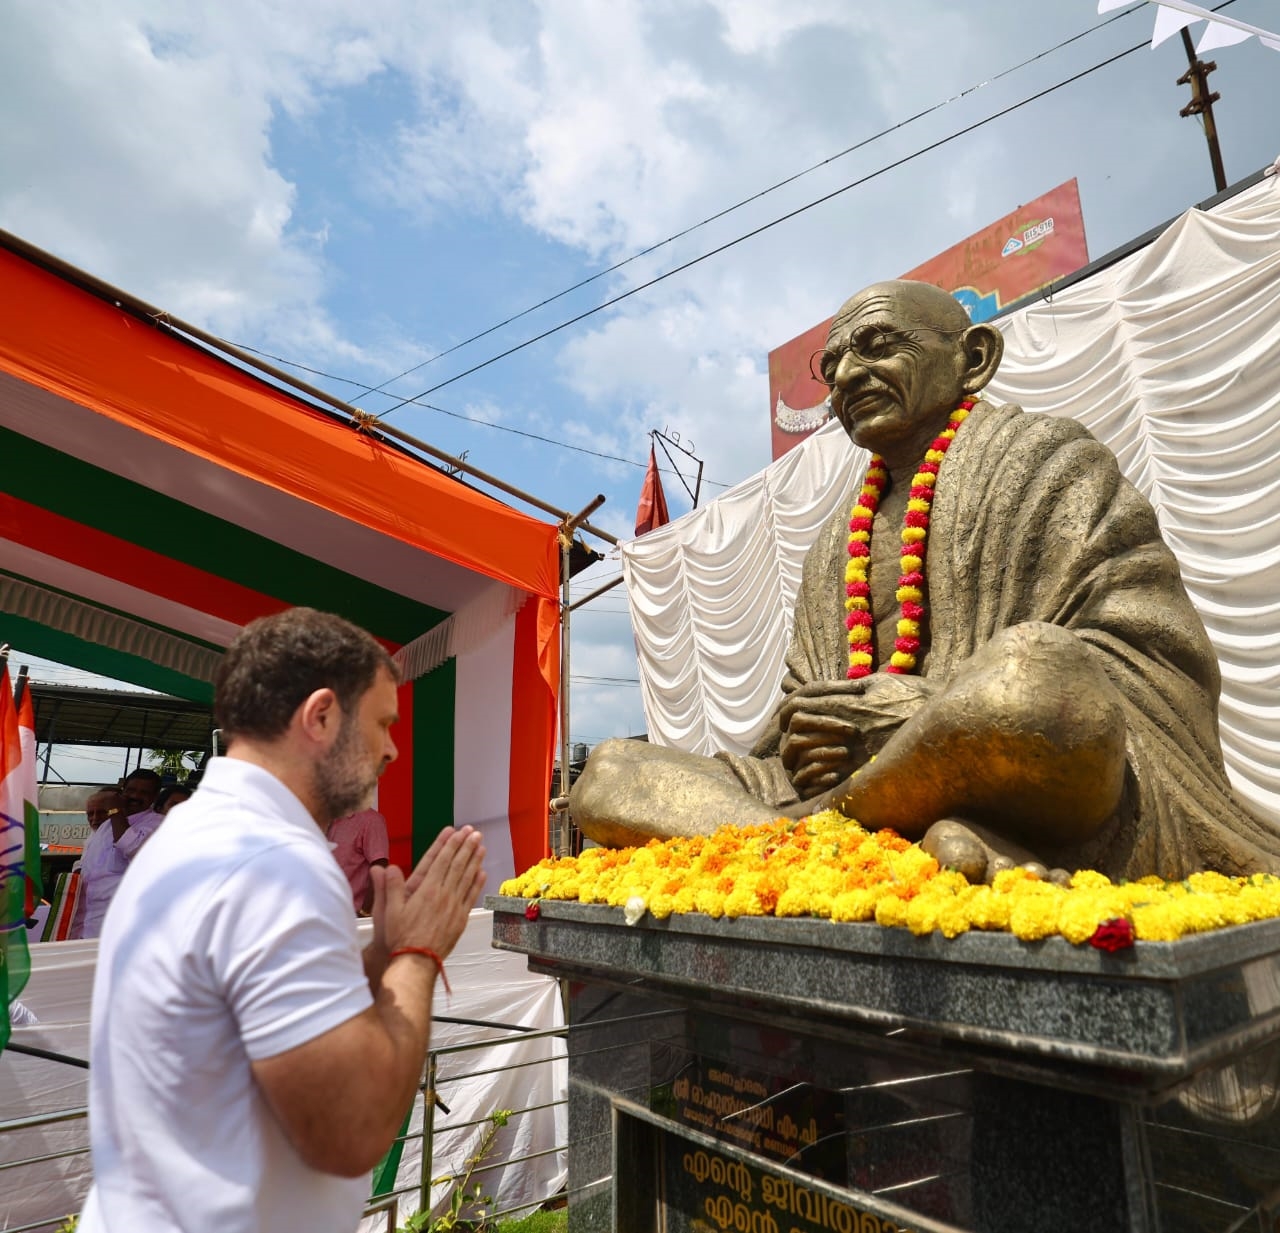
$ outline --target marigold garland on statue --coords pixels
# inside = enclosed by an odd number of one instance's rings
[[[588,849],[580,857],[545,860],[501,886],[501,895],[627,907],[629,922],[647,910],[655,917],[697,912],[713,916],[813,916],[839,921],[872,921],[922,934],[938,931],[950,939],[971,929],[1005,931],[1029,941],[1058,935],[1077,945],[1089,942],[1106,949],[1130,941],[1171,941],[1184,935],[1280,916],[1280,878],[1260,873],[1247,878],[1201,872],[1174,884],[1152,876],[1120,885],[1093,871],[1076,872],[1069,888],[1042,881],[1029,871],[1016,869],[998,874],[993,885],[971,886],[960,873],[941,869],[933,857],[888,829],[870,833],[832,810],[797,822],[784,819],[753,827],[724,826],[710,836],[656,841],[636,849]]]
[[[935,484],[944,456],[975,403],[965,399],[953,413],[944,431],[935,439],[913,476],[901,534],[901,571],[895,597],[901,609],[894,652],[885,672],[907,675],[916,669],[924,615],[924,576],[928,529]],[[870,546],[873,522],[888,475],[882,457],[872,455],[860,494],[850,514],[845,606],[849,648],[847,678],[856,680],[871,674],[873,662],[872,617],[869,578]]]

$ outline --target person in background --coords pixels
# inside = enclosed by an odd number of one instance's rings
[[[155,808],[162,784],[161,776],[153,770],[140,768],[130,773],[122,782],[122,791],[128,812],[128,835],[121,829],[116,837],[118,845],[123,839],[123,851],[127,860],[132,860],[142,845],[159,826],[163,820],[163,815]]]
[[[127,827],[126,802],[120,790],[114,787],[102,789],[90,796],[84,807],[91,831],[84,845],[79,865],[81,890],[70,932],[70,938],[97,938],[100,934],[107,909],[128,866],[128,860],[119,849],[113,829],[113,823],[119,823],[123,829]]]
[[[333,848],[335,858],[350,884],[354,907],[358,916],[369,916],[373,904],[373,885],[371,870],[376,867],[387,867],[389,858],[389,839],[384,817],[375,809],[365,809],[335,820],[329,829],[328,838]]]
[[[157,798],[155,806],[155,812],[164,817],[177,805],[191,798],[194,789],[190,786],[179,784],[174,784],[163,790]]]

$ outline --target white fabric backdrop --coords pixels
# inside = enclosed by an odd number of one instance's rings
[[[448,964],[452,998],[438,985],[435,1013],[547,1029],[563,1025],[559,988],[553,979],[528,972],[525,957],[491,948],[492,913],[475,910]],[[438,1087],[451,1115],[437,1114],[437,1125],[449,1126],[484,1118],[498,1108],[521,1109],[565,1098],[568,1071],[562,1041],[544,1040],[485,1047],[441,1059]],[[12,1041],[81,1058],[87,1057],[90,1002],[97,940],[32,945],[32,977],[20,1000],[40,1019],[36,1026],[13,1029]],[[0,1171],[0,1230],[58,1218],[78,1209],[91,1183],[88,1154]],[[0,1054],[0,1122],[83,1107],[87,1101],[87,1071],[6,1051]],[[482,1175],[486,1187],[505,1208],[554,1194],[567,1178],[567,1153],[550,1150],[548,1155]],[[567,1124],[564,1106],[514,1118],[495,1146],[494,1161],[566,1144]],[[87,1122],[80,1120],[0,1134],[0,1164],[87,1146]],[[432,1174],[449,1173],[475,1149],[480,1128],[438,1131],[434,1139]],[[485,1040],[497,1034],[473,1027],[438,1023],[433,1030],[433,1047]],[[417,1186],[421,1143],[406,1143],[396,1186]],[[416,1193],[400,1199],[400,1221],[416,1210]],[[462,1079],[463,1072],[487,1071],[529,1062],[517,1070]],[[385,1215],[366,1221],[368,1230],[386,1229]],[[417,1100],[411,1129],[421,1130],[421,1099]],[[441,1203],[445,1187],[432,1194]]]
[[[1229,776],[1242,797],[1280,826],[1280,183],[1273,175],[1208,213],[1191,210],[1147,247],[1053,297],[998,322],[1006,337],[1005,357],[988,399],[1078,419],[1115,452],[1126,475],[1151,500],[1223,666],[1222,737]],[[801,559],[820,526],[848,497],[866,459],[833,421],[760,473],[705,507],[621,547],[651,741],[702,753],[748,750],[777,700]]]

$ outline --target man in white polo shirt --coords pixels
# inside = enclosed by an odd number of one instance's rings
[[[483,846],[472,829],[446,830],[406,881],[396,867],[374,870],[374,942],[360,953],[348,886],[323,834],[332,819],[367,805],[381,771],[397,754],[389,731],[397,718],[396,667],[374,639],[336,616],[295,608],[249,624],[224,655],[216,679],[215,719],[229,738],[227,756],[209,762],[198,794],[141,848],[108,913],[100,945],[92,1014],[90,1128],[95,1177],[80,1224],[81,1233],[272,1233],[293,1228],[314,1233],[353,1233],[369,1189],[369,1172],[390,1146],[419,1083],[428,1042],[433,986],[483,884]]]

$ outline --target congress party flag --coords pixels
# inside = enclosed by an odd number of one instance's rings
[[[22,743],[17,710],[9,677],[6,648],[4,658],[0,662],[0,1049],[8,1042],[10,1029],[9,1006],[25,986],[30,972],[25,923],[26,882],[25,877],[26,838]]]
[[[24,834],[25,914],[28,919],[32,917],[43,894],[40,854],[37,754],[33,705],[27,677],[27,669],[25,665],[19,671],[15,695],[22,758],[19,784],[24,804]]]

